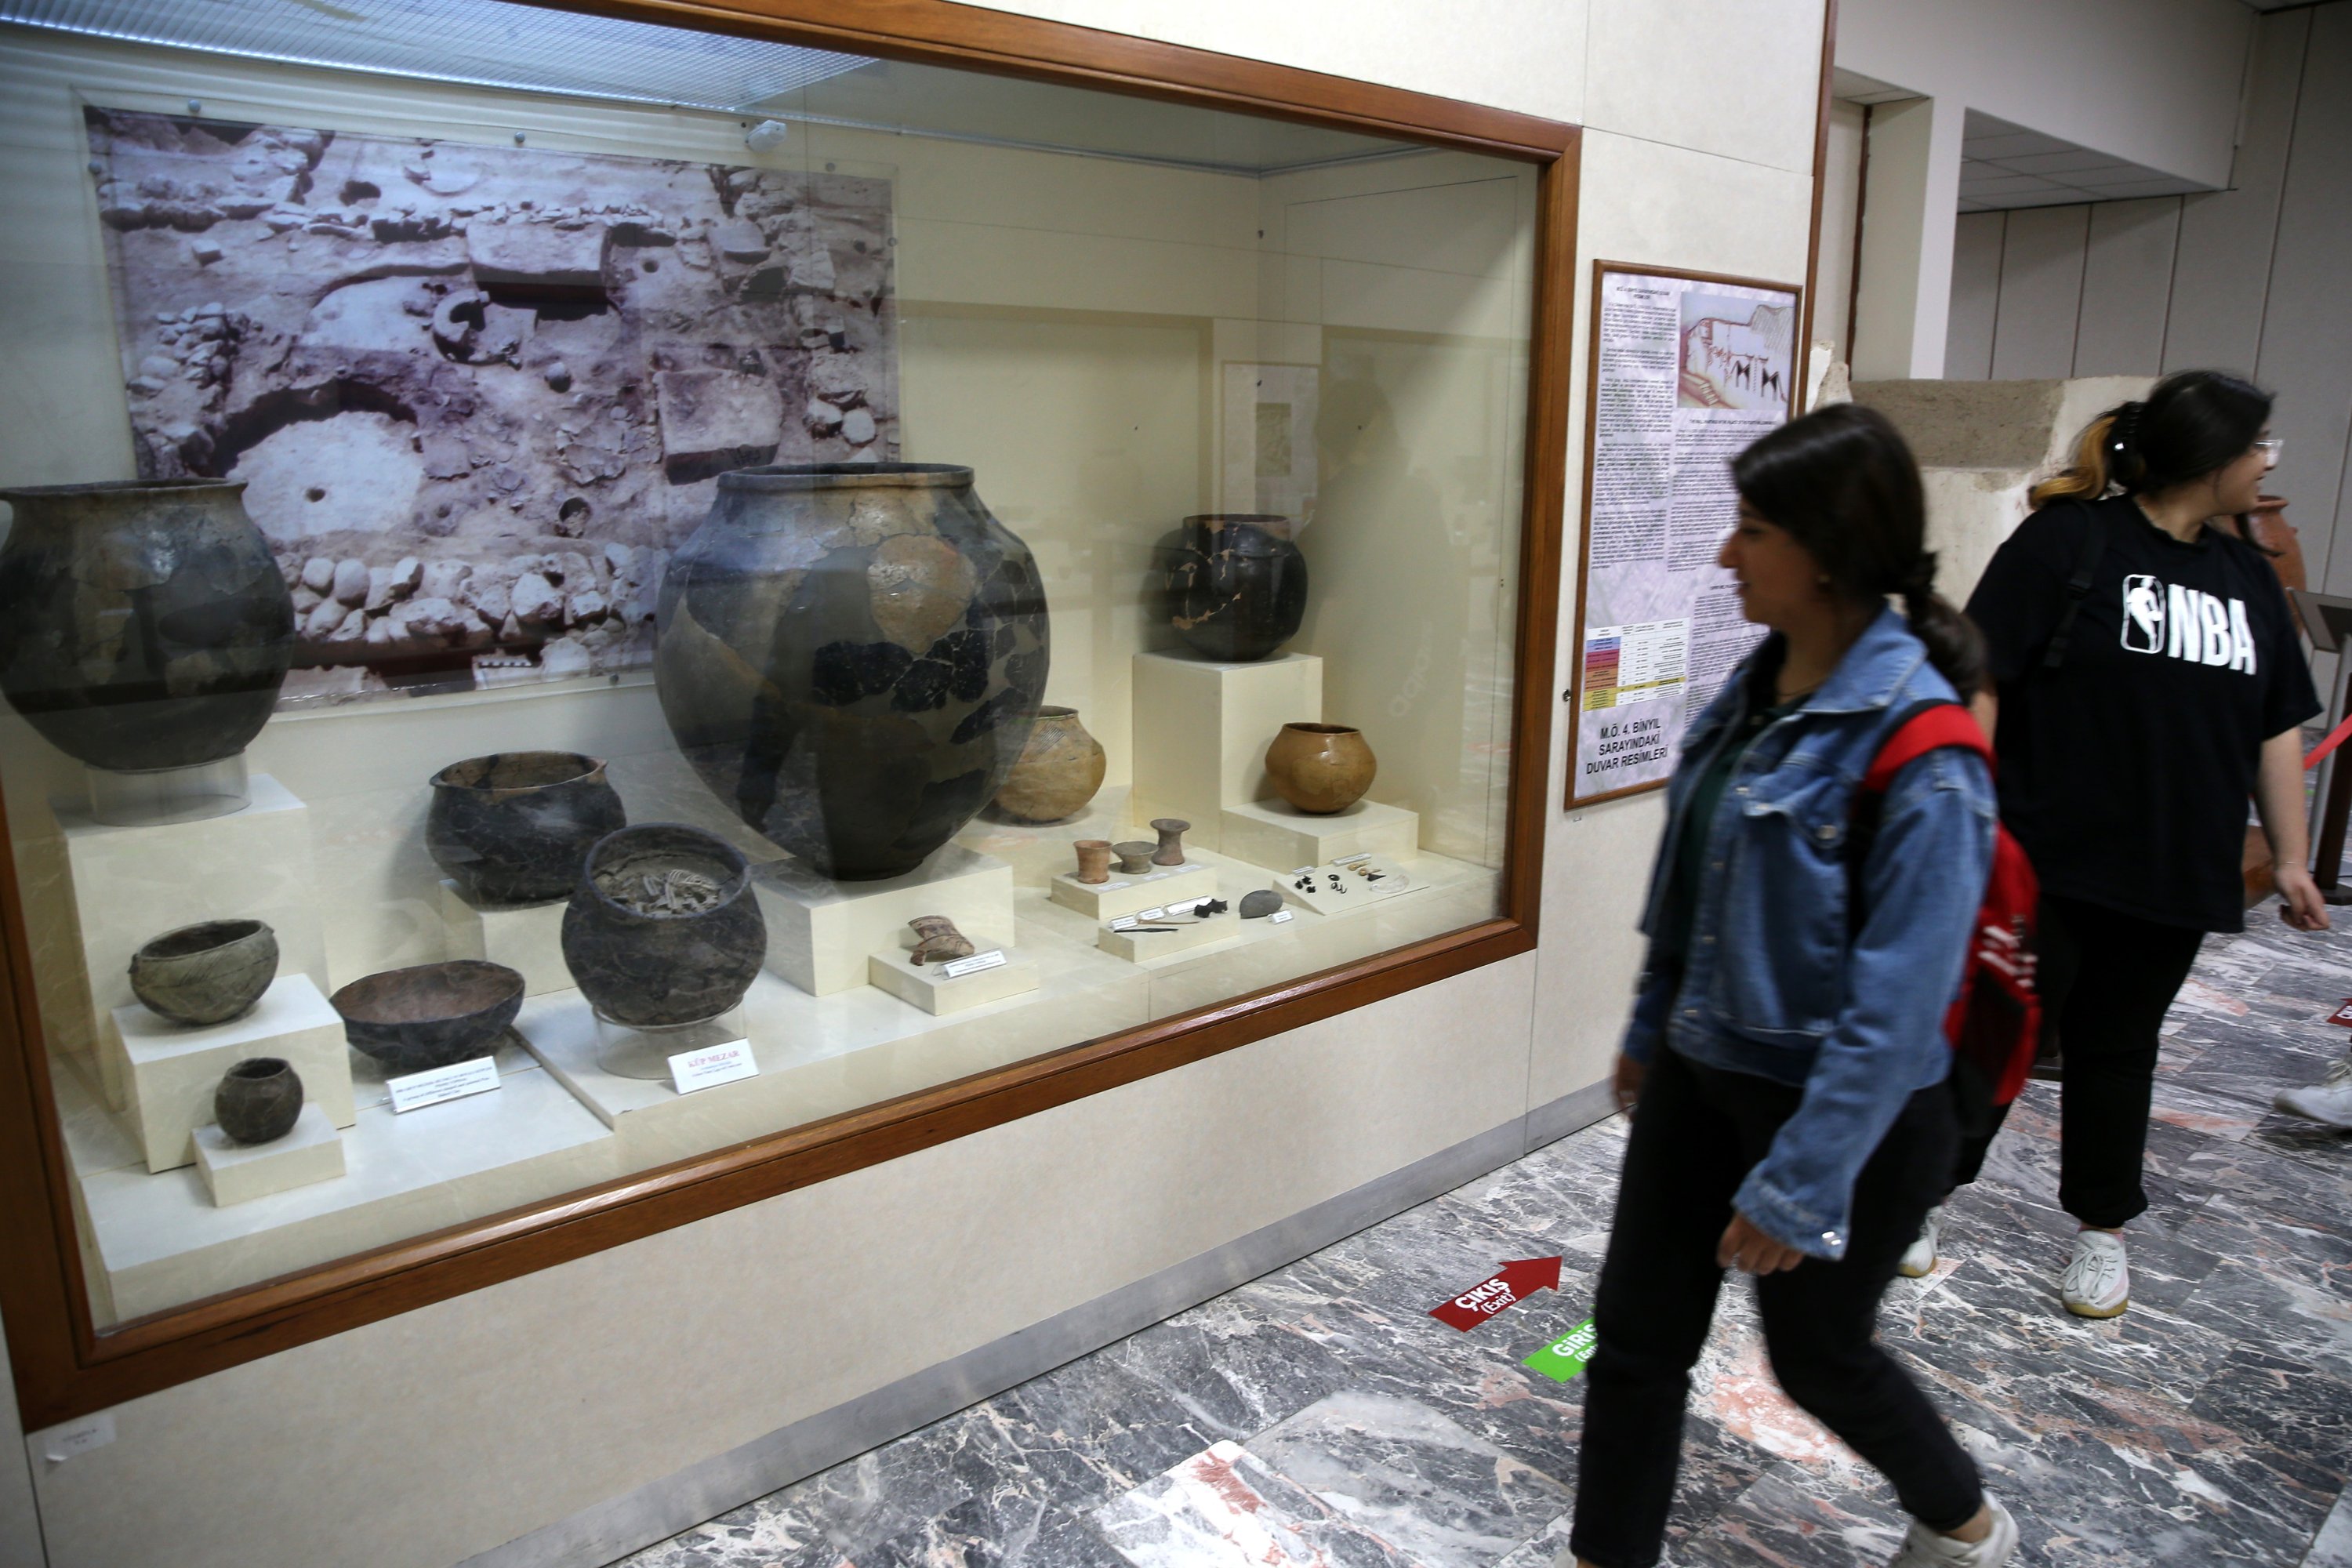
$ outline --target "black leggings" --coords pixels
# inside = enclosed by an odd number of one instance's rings
[[[2117,1229],[2147,1208],[2141,1172],[2162,1020],[2194,963],[2203,935],[2197,930],[2158,924],[2063,897],[2044,896],[2040,904],[2037,983],[2044,1007],[2045,1040],[2053,1030],[2062,1056],[2060,1205],[2084,1226]],[[1962,1139],[1956,1184],[1974,1181],[2007,1109],[2002,1107],[1981,1133]]]
[[[1595,1307],[1598,1346],[1590,1364],[1571,1550],[1601,1568],[1648,1568],[1659,1558],[1679,1457],[1689,1370],[1703,1350],[1723,1273],[1714,1258],[1738,1186],[1800,1103],[1801,1090],[1760,1078],[1696,1065],[1662,1046],[1646,1074],[1625,1155],[1614,1221]],[[1755,1294],[1774,1374],[1789,1395],[1890,1479],[1905,1510],[1934,1529],[1950,1531],[1972,1519],[1983,1502],[1979,1473],[1920,1389],[1873,1339],[1878,1302],[1952,1166],[1957,1137],[1950,1091],[1941,1083],[1915,1094],[1857,1177],[1846,1257],[1836,1263],[1810,1258],[1790,1271],[1758,1279]]]

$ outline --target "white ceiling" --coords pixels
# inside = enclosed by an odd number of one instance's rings
[[[1959,208],[1964,213],[2189,194],[2210,187],[2022,128],[1972,109],[1964,121]]]

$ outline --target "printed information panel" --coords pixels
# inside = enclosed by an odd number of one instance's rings
[[[1790,418],[1802,355],[1797,352],[1800,293],[1795,288],[1596,263],[1585,533],[1580,569],[1578,674],[1571,716],[1571,805],[1661,784],[1673,771],[1683,731],[1762,634],[1742,617],[1734,581],[1716,559],[1738,512],[1728,461],[1754,439]]]

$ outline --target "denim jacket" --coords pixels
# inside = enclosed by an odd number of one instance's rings
[[[1906,766],[1890,784],[1858,879],[1864,912],[1858,928],[1850,924],[1847,847],[1853,789],[1904,710],[1925,700],[1955,698],[1901,615],[1889,607],[1868,627],[1814,695],[1757,736],[1725,787],[1711,826],[1684,955],[1662,952],[1660,937],[1684,816],[1696,783],[1748,710],[1750,670],[1761,657],[1778,658],[1777,638],[1759,646],[1689,728],[1668,791],[1668,820],[1642,920],[1651,944],[1622,1049],[1647,1063],[1661,1039],[1689,1060],[1802,1088],[1801,1105],[1738,1191],[1736,1207],[1762,1231],[1808,1255],[1834,1259],[1844,1255],[1853,1181],[1910,1095],[1944,1079],[1950,1064],[1942,1022],[1957,988],[1990,867],[1997,810],[1990,773],[1978,756],[1950,748],[1929,752]]]

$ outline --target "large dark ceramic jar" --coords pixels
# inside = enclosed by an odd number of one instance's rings
[[[566,752],[500,752],[452,763],[431,777],[433,797],[426,822],[426,846],[433,859],[471,903],[514,904],[550,901],[566,896],[576,880],[583,858],[597,840],[626,825],[626,812],[598,759]]]
[[[117,772],[192,767],[237,755],[255,738],[270,714],[291,659],[296,632],[291,597],[265,540],[242,506],[243,482],[199,479],[48,487],[0,491],[15,514],[0,559],[0,693],[47,740],[83,763]]]
[[[638,1027],[669,1027],[715,1017],[738,1004],[761,967],[766,952],[766,925],[751,889],[749,864],[737,849],[700,828],[673,824],[644,824],[614,833],[593,847],[581,867],[562,925],[562,950],[575,984],[598,1012],[615,1022]]]
[[[1286,534],[1289,521],[1278,515],[1213,514],[1185,518],[1166,582],[1171,626],[1189,647],[1210,659],[1247,663],[1270,657],[1299,631],[1307,605],[1307,575],[1304,556]]]
[[[703,781],[750,826],[828,878],[867,880],[912,871],[994,796],[1022,752],[1047,681],[1047,605],[1031,551],[986,510],[965,467],[881,463],[772,466],[722,474],[711,513],[671,559],[659,597],[656,677],[665,718]]]

